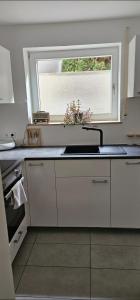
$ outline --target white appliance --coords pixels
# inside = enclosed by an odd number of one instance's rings
[[[15,144],[14,140],[10,139],[5,139],[7,138],[3,139],[0,139],[0,151],[7,150],[15,148]]]

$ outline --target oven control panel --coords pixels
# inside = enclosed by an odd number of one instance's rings
[[[3,178],[2,182],[3,186],[3,191],[5,192],[18,178],[22,177],[22,167],[20,163],[19,165],[14,168],[13,169],[7,176]]]

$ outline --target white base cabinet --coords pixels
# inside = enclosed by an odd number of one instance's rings
[[[31,226],[57,226],[57,210],[56,199],[55,178],[54,161],[50,160],[32,160],[26,162],[27,182],[28,194],[30,214]]]
[[[140,228],[140,159],[90,159],[92,160],[81,159],[77,160],[68,159],[66,160],[31,160],[26,161],[27,184],[30,214],[31,226],[42,226],[79,227],[98,227],[131,228]]]
[[[140,228],[140,160],[132,159],[130,160],[124,159],[111,160],[111,226],[113,227]]]
[[[110,227],[110,160],[82,160],[61,160],[55,162],[56,176],[57,203],[58,211],[58,226],[83,227]]]
[[[58,225],[68,227],[66,226],[75,227],[106,227],[110,226],[110,178],[104,177],[72,177],[70,178],[57,178],[56,182],[57,190],[58,219]]]

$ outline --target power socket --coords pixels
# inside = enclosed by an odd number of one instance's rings
[[[13,132],[7,133],[6,132],[4,136],[8,138],[12,138],[12,136],[15,140],[16,138],[16,132],[12,131]]]

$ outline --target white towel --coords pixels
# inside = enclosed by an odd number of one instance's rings
[[[21,179],[16,183],[12,189],[12,197],[14,208],[15,209],[19,208],[21,205],[27,202],[27,199],[26,194],[24,188],[22,184],[23,178]]]

